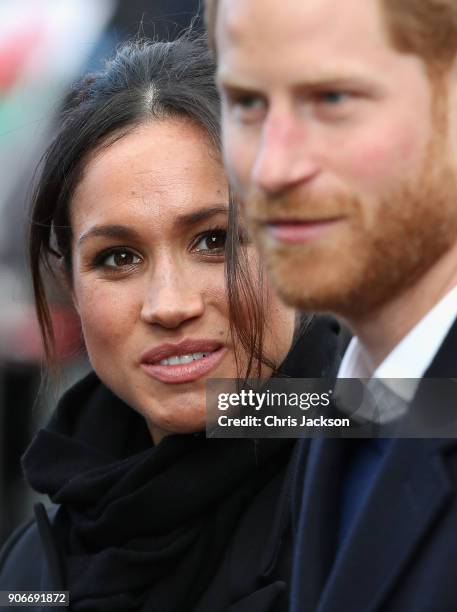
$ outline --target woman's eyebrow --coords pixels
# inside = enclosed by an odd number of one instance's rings
[[[78,240],[78,244],[80,245],[89,238],[98,237],[102,237],[113,238],[131,241],[139,239],[139,233],[133,228],[118,224],[106,224],[104,225],[95,225],[83,234]],[[223,204],[209,207],[203,207],[194,211],[180,215],[176,218],[175,225],[180,226],[191,226],[196,225],[219,214],[228,215],[228,205]]]
[[[94,237],[104,237],[131,240],[138,239],[138,233],[133,229],[127,226],[116,224],[109,224],[107,225],[96,225],[91,228],[80,237],[78,241],[79,245],[88,239]]]
[[[207,220],[217,215],[223,214],[227,216],[229,208],[227,204],[219,204],[214,206],[208,207],[203,207],[188,213],[183,214],[178,216],[176,220],[176,225],[191,226],[196,225],[203,221]]]

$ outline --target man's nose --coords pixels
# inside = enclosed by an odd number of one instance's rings
[[[204,299],[203,292],[199,288],[194,275],[191,279],[189,271],[185,271],[170,263],[168,265],[156,266],[162,268],[153,274],[145,290],[141,312],[141,319],[148,324],[155,324],[168,329],[174,329],[187,322],[202,316],[204,309]]]
[[[271,116],[267,118],[264,124],[255,162],[252,171],[253,186],[269,195],[275,195],[303,182],[308,182],[319,174],[319,165],[313,158],[310,142],[309,130],[303,123],[288,117]]]

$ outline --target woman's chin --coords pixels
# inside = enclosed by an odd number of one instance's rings
[[[150,432],[155,443],[159,440],[166,436],[175,435],[190,434],[205,431],[206,427],[206,411],[205,398],[203,397],[193,411],[191,404],[187,404],[185,398],[181,398],[181,403],[179,407],[171,405],[169,410],[161,410],[160,415],[156,414],[151,414],[145,415],[146,421]]]

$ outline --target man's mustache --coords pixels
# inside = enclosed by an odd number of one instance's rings
[[[309,222],[327,220],[331,220],[354,215],[361,207],[359,198],[353,194],[339,192],[322,194],[311,193],[302,189],[296,189],[277,196],[270,196],[257,192],[251,192],[241,199],[241,204],[248,219],[257,222],[286,221]]]

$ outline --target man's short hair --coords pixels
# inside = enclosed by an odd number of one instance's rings
[[[432,71],[449,68],[457,53],[457,0],[378,0],[385,14],[388,34],[394,47],[401,52],[414,54],[420,57]],[[213,51],[216,52],[215,37],[215,28],[218,5],[218,0],[205,0],[207,26],[209,43]]]
[[[457,0],[380,0],[384,10],[388,33],[394,47],[400,52],[411,53],[420,57],[430,69],[445,69],[450,67],[457,53]]]

